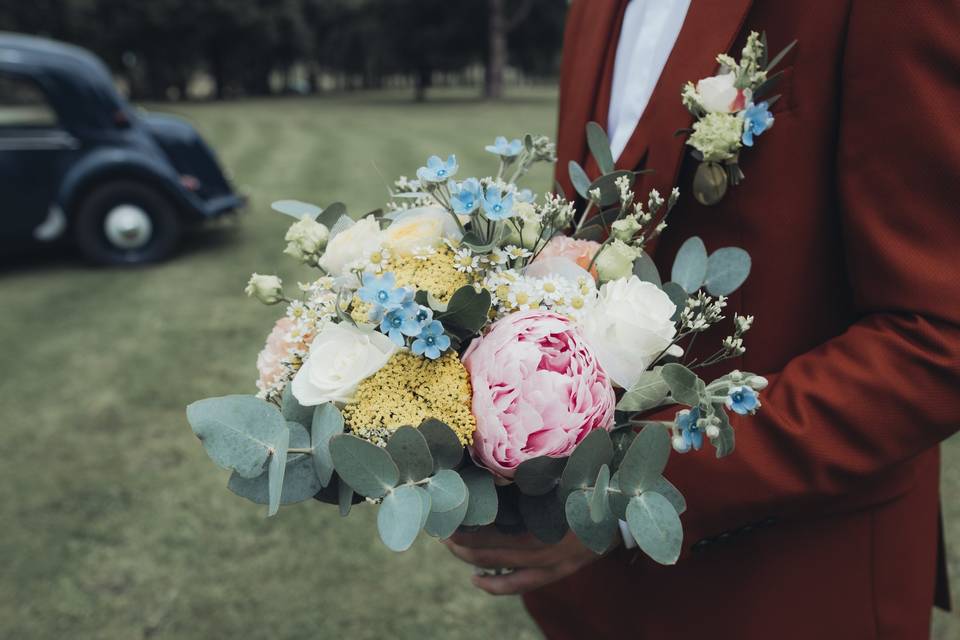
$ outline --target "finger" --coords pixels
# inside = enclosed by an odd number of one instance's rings
[[[538,549],[550,546],[540,541],[530,533],[516,534],[504,534],[492,527],[488,527],[472,532],[457,531],[448,539],[461,546],[479,548],[522,549]]]
[[[554,582],[559,576],[555,568],[532,568],[516,570],[512,573],[500,576],[474,576],[471,581],[476,587],[492,595],[516,595],[528,592]]]
[[[556,563],[550,549],[537,550],[515,549],[496,549],[465,547],[447,540],[445,544],[455,556],[464,561],[475,566],[485,568],[519,568],[546,567]]]

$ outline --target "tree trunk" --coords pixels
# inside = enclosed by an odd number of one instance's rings
[[[507,60],[507,27],[504,12],[504,0],[488,0],[488,57],[485,72],[484,94],[487,99],[500,99],[503,95],[504,72]]]

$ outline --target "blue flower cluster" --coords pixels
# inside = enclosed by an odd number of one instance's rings
[[[498,187],[494,185],[487,186],[485,190],[477,178],[469,178],[459,183],[451,180],[448,184],[451,195],[451,205],[455,213],[459,215],[469,215],[481,208],[485,217],[490,220],[497,221],[505,220],[513,215],[514,199],[524,202],[532,200],[532,193],[523,192],[515,196],[512,192],[504,192]]]
[[[361,287],[358,291],[359,299],[373,306],[369,317],[379,324],[379,330],[386,335],[398,346],[405,347],[408,338],[414,338],[411,348],[415,355],[436,359],[451,346],[450,338],[445,333],[441,322],[434,320],[432,310],[415,302],[413,290],[396,286],[396,279],[394,273],[388,272],[380,276],[365,276]]]
[[[683,443],[683,448],[677,450],[682,453],[688,451],[692,448],[695,450],[700,450],[703,444],[704,436],[703,431],[697,425],[700,415],[700,410],[698,406],[691,409],[678,412],[675,419],[675,423],[680,432]]]
[[[730,389],[729,393],[725,401],[725,406],[740,415],[754,414],[761,405],[757,392],[752,388],[748,386],[738,386]]]
[[[754,142],[754,136],[759,136],[772,126],[774,122],[774,118],[770,112],[768,102],[765,101],[758,104],[751,104],[743,111],[744,124],[744,128],[742,136],[742,143],[748,147],[752,147]]]

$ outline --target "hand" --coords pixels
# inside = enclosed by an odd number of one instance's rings
[[[584,546],[571,531],[558,544],[546,544],[538,540],[531,534],[509,535],[498,532],[494,527],[486,527],[476,532],[457,532],[449,539],[443,542],[455,556],[467,563],[479,568],[510,568],[514,571],[505,575],[489,576],[475,575],[472,579],[473,585],[492,595],[510,595],[521,594],[544,586],[571,575],[600,557]]]

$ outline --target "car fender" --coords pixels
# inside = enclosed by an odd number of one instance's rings
[[[129,149],[104,148],[91,151],[72,165],[61,182],[58,194],[58,201],[69,218],[91,187],[99,183],[113,179],[131,179],[140,180],[156,188],[170,199],[179,210],[188,214],[201,215],[202,203],[181,185],[177,173],[170,165],[144,153]]]

